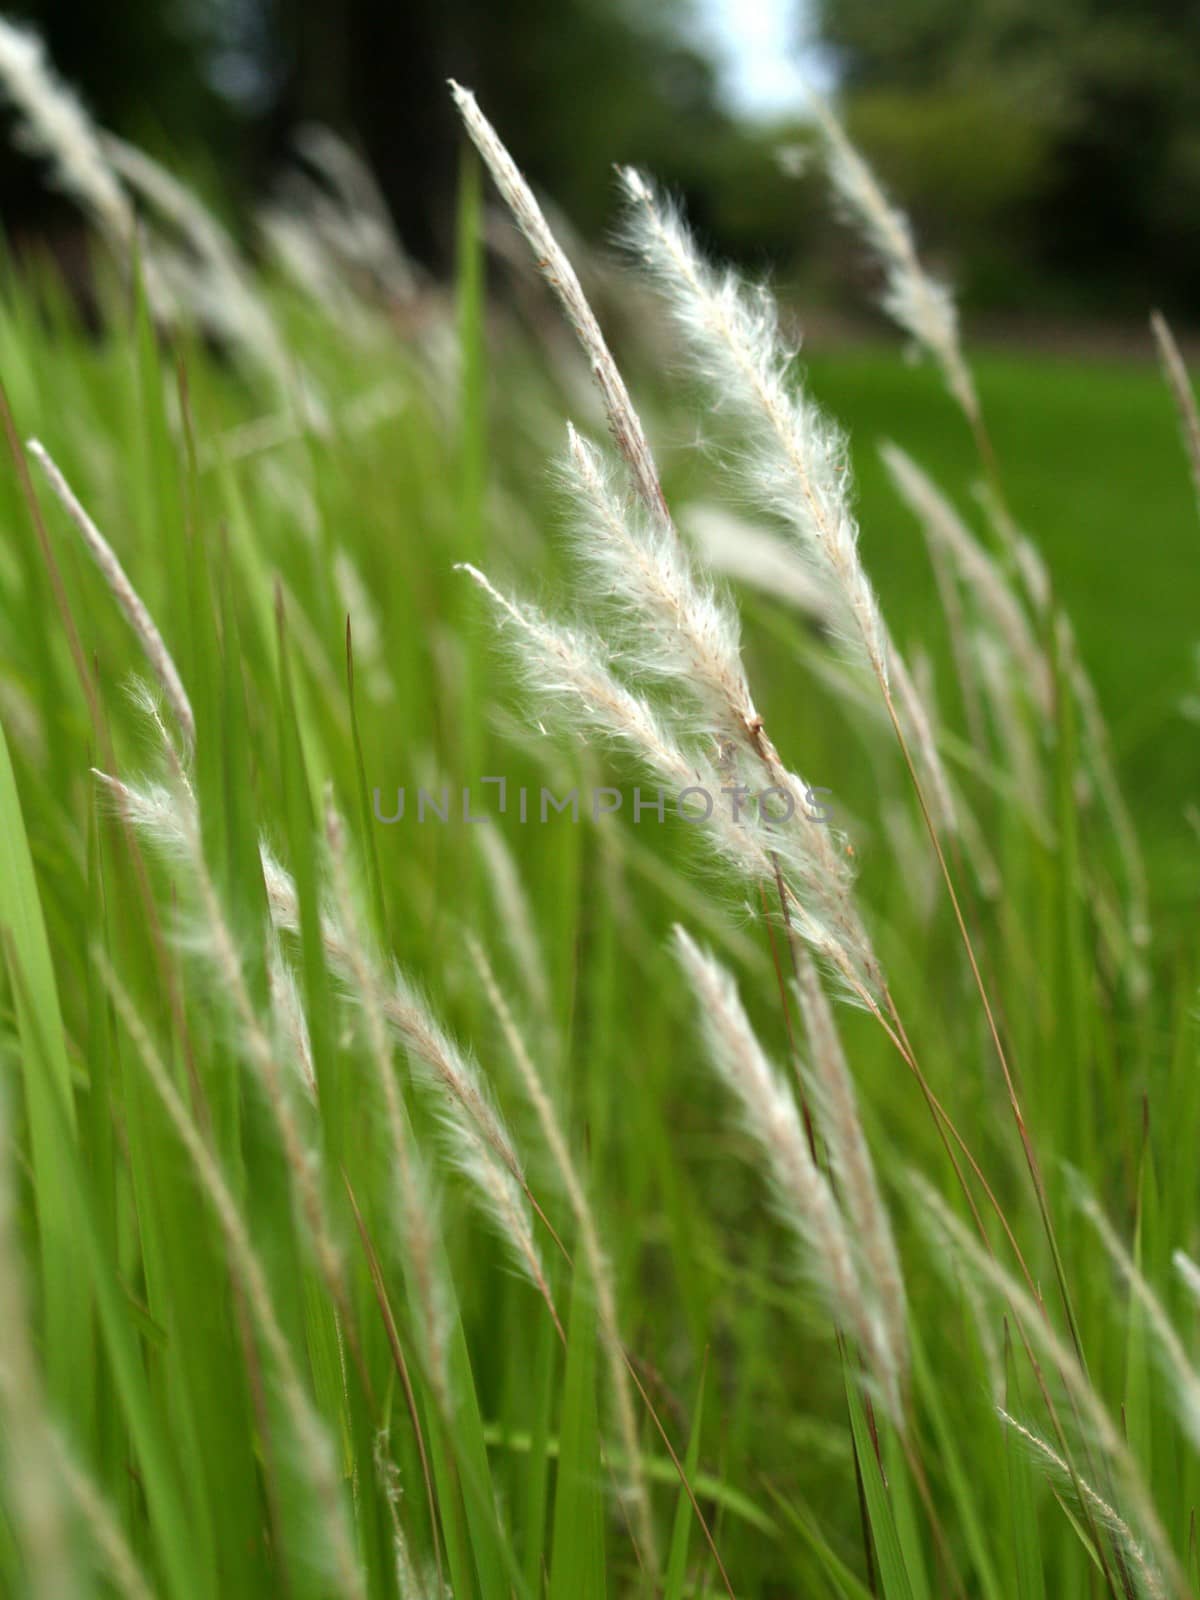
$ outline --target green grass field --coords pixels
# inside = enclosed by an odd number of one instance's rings
[[[985,1597],[1188,1594],[1198,1582],[1195,1306],[1171,1259],[1196,1248],[1195,729],[1180,709],[1194,683],[1196,515],[1175,413],[1154,367],[982,353],[974,363],[1011,513],[1040,548],[1098,690],[1149,874],[1152,941],[1139,952],[1114,821],[1103,796],[1079,781],[1089,742],[1050,623],[1034,620],[1057,693],[1040,721],[1004,664],[1032,770],[996,727],[986,753],[971,749],[939,597],[917,525],[889,485],[875,447],[890,437],[928,469],[989,546],[971,437],[931,371],[884,347],[824,353],[806,366],[811,393],[850,430],[864,559],[899,645],[931,656],[945,761],[975,818],[995,882],[966,838],[947,852],[1047,1189],[1044,1226],[969,963],[889,728],[828,678],[835,651],[786,605],[739,589],[750,683],[782,757],[831,792],[858,863],[857,897],[916,1059],[984,1178],[956,1183],[949,1136],[876,1017],[849,1005],[836,1014],[904,1270],[908,1377],[901,1416],[889,1422],[853,1333],[835,1328],[794,1222],[773,1211],[757,1147],[706,1059],[697,1005],[669,945],[677,921],[732,969],[765,1050],[784,1067],[797,1008],[775,967],[787,938],[760,891],[699,866],[694,832],[679,822],[416,823],[414,795],[505,774],[511,791],[646,782],[632,761],[532,705],[462,561],[557,609],[578,591],[551,474],[567,415],[601,439],[581,370],[482,299],[476,192],[466,187],[456,304],[433,300],[404,330],[364,308],[365,330],[274,283],[262,290],[292,362],[291,383],[181,331],[161,340],[124,290],[109,288],[103,334],[86,334],[52,280],[7,280],[0,305],[0,368],[11,426],[0,495],[0,895],[4,1152],[0,1247],[1,1589],[11,1595],[592,1597],[610,1595]],[[41,439],[115,550],[174,658],[195,717],[195,758],[126,691],[149,671],[137,639],[21,440]],[[705,411],[630,342],[631,372],[672,500],[715,499],[729,482],[719,454],[692,451]],[[392,958],[478,1065],[523,1166],[516,1196],[446,1075],[456,1057],[391,971]],[[571,1191],[497,998],[471,952],[480,940],[562,1128],[583,1193]],[[129,818],[94,771],[158,783],[169,820]],[[292,912],[273,956],[263,869],[262,839],[291,877]],[[610,1264],[626,1368],[605,1330],[584,1215]],[[493,1222],[519,1211],[546,1279],[543,1296]],[[1130,1276],[1085,1210],[1090,1194],[1146,1277]],[[406,820],[383,826],[372,806],[402,785]],[[639,1471],[620,1430],[620,1391],[632,1399]]]
[[[1191,910],[1194,832],[1183,821],[1194,766],[1189,724],[1179,710],[1196,685],[1189,585],[1179,580],[1194,560],[1198,520],[1169,396],[1154,364],[1148,329],[1145,364],[982,351],[973,360],[1013,514],[1040,546],[1076,629],[1108,717],[1128,796],[1143,821],[1143,841],[1163,899],[1185,918]],[[929,367],[908,367],[894,349],[882,354],[853,352],[810,363],[812,389],[851,432],[867,563],[885,594],[893,597],[901,635],[941,634],[928,562],[876,459],[874,440],[891,437],[904,446],[967,511],[979,474],[969,437]]]

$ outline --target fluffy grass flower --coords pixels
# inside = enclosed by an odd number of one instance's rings
[[[885,1313],[879,1297],[884,1285],[868,1285],[851,1231],[807,1136],[794,1096],[763,1050],[746,1015],[732,977],[713,957],[702,951],[681,927],[675,926],[676,954],[694,992],[711,1063],[739,1106],[749,1135],[762,1154],[780,1217],[800,1243],[806,1270],[821,1292],[837,1325],[854,1338],[877,1401],[898,1428],[903,1429],[903,1387],[906,1356],[894,1335],[901,1319],[894,1306]]]
[[[884,272],[883,310],[937,362],[947,387],[975,428],[982,419],[974,383],[962,352],[955,301],[951,289],[928,272],[919,259],[908,216],[889,201],[877,177],[849,139],[837,118],[823,100],[812,100],[822,138],[829,179],[842,209],[874,252]]]

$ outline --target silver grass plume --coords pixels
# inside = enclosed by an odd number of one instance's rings
[[[502,625],[514,626],[521,647],[515,657],[530,686],[549,703],[556,704],[576,719],[582,714],[587,728],[628,748],[667,783],[681,789],[698,781],[701,772],[647,699],[626,687],[612,671],[609,649],[600,636],[585,626],[561,624],[547,617],[533,604],[504,595],[475,566],[465,563],[458,568],[467,574],[494,606]]]
[[[612,598],[631,620],[630,647],[640,671],[674,683],[694,698],[713,735],[742,743],[761,732],[762,720],[753,703],[741,660],[738,619],[730,603],[697,574],[686,550],[670,525],[652,518],[629,501],[601,454],[569,425],[565,478],[575,510],[574,541],[578,558],[601,592]]]
[[[183,858],[198,893],[202,923],[198,947],[221,981],[223,993],[228,997],[239,1026],[238,1041],[275,1123],[288,1172],[291,1188],[313,1249],[316,1264],[345,1323],[352,1326],[352,1312],[342,1259],[324,1197],[319,1151],[305,1136],[297,1110],[294,1079],[300,1075],[286,1073],[278,1046],[260,1017],[248,987],[238,946],[205,858],[194,793],[169,741],[165,746],[176,784],[175,805]]]
[[[747,426],[746,475],[757,499],[788,527],[801,554],[843,609],[845,631],[858,639],[875,674],[886,684],[888,674],[886,630],[857,551],[858,529],[851,510],[845,440],[839,429],[791,380],[792,354],[781,337],[776,306],[768,293],[750,291],[734,273],[717,271],[701,258],[681,218],[658,198],[648,181],[631,168],[620,173],[629,208],[629,244],[655,280],[691,354],[698,374],[718,401]]]
[[[282,1068],[282,1059],[293,1058],[299,1081],[312,1099],[317,1091],[307,1024],[293,973],[280,947],[280,923],[272,921],[267,936],[267,981],[275,1026],[275,1038],[261,1024],[246,986],[237,946],[203,855],[194,791],[168,737],[160,724],[166,757],[173,773],[174,789],[158,786],[132,786],[96,772],[123,815],[154,847],[185,865],[198,890],[203,917],[203,938],[197,944],[221,976],[222,988],[234,1003],[243,1049],[274,1118],[293,1190],[322,1276],[345,1325],[351,1330],[355,1324],[340,1251],[325,1203],[318,1151],[305,1140],[293,1102],[294,1087]],[[298,904],[294,904],[294,886],[289,883],[298,926]],[[264,852],[264,876],[272,863]],[[287,878],[276,866],[274,878]]]
[[[829,179],[842,208],[874,252],[885,274],[882,309],[937,362],[947,388],[974,427],[980,427],[981,413],[974,383],[961,349],[955,300],[949,287],[928,273],[920,261],[908,217],[888,200],[875,174],[848,138],[837,118],[822,100],[812,101],[823,140]]]
[[[824,1297],[837,1325],[856,1341],[872,1391],[881,1408],[901,1431],[904,1427],[903,1394],[904,1352],[892,1342],[893,1319],[883,1317],[878,1301],[865,1285],[858,1254],[838,1202],[810,1147],[793,1093],[764,1053],[746,1015],[732,977],[711,955],[703,953],[681,926],[675,926],[676,953],[697,999],[699,1017],[713,1066],[740,1107],[748,1131],[765,1160],[780,1217],[800,1242],[805,1266]]]
[[[1200,507],[1200,415],[1190,377],[1177,343],[1165,318],[1157,310],[1151,317],[1152,329],[1159,352],[1161,364],[1179,416],[1183,439],[1191,471],[1198,507]]]
[[[327,191],[318,194],[313,185],[308,189],[310,222],[324,242],[350,265],[371,275],[396,302],[410,300],[416,291],[416,271],[399,238],[387,203],[369,165],[350,144],[324,125],[309,122],[296,131],[295,141],[298,152],[325,181]]]
[[[273,200],[259,211],[256,223],[270,252],[284,273],[346,333],[363,341],[379,337],[378,299],[393,307],[408,305],[417,296],[417,272],[404,250],[373,174],[353,148],[328,128],[309,123],[298,130],[294,142],[305,167],[297,165],[287,172]]]
[[[622,491],[600,454],[570,426],[566,479],[576,510],[575,538],[578,557],[601,593],[618,604],[628,619],[626,654],[643,678],[658,678],[680,697],[695,702],[699,720],[677,718],[692,738],[715,740],[733,774],[731,756],[738,754],[793,800],[793,813],[786,841],[775,846],[780,854],[793,850],[809,896],[830,906],[847,899],[849,874],[846,859],[833,849],[828,829],[811,820],[805,801],[807,783],[786,768],[772,744],[752,698],[741,657],[738,618],[729,600],[699,573],[672,525],[648,517]]]
[[[976,677],[975,644],[978,630],[969,626],[959,579],[948,553],[925,533],[924,539],[935,581],[941,610],[945,618],[958,686],[962,698],[967,734],[976,753],[985,758],[990,752],[990,737],[985,717],[983,698]]]
[[[861,1122],[857,1096],[832,1009],[814,962],[803,952],[798,953],[796,988],[808,1043],[808,1062],[804,1077],[829,1154],[840,1201],[848,1219],[855,1248],[860,1255],[863,1279],[878,1303],[880,1317],[886,1325],[891,1349],[897,1352],[902,1384],[907,1374],[907,1302],[903,1274],[890,1219]]]
[[[382,1103],[399,1182],[399,1230],[404,1246],[405,1271],[411,1272],[425,1366],[444,1417],[450,1414],[450,1388],[447,1361],[447,1293],[438,1270],[438,1229],[435,1199],[409,1124],[396,1078],[377,965],[356,933],[358,922],[350,885],[343,825],[328,796],[326,803],[326,839],[331,860],[336,910],[344,931],[345,968],[344,981],[351,985],[362,1016],[368,1051]]]
[[[468,1180],[484,1213],[508,1246],[517,1265],[538,1290],[561,1332],[561,1327],[532,1229],[529,1195],[516,1147],[473,1056],[446,1032],[419,991],[394,964],[389,975],[375,974],[370,980],[390,1032],[404,1048],[415,1076],[433,1091],[450,1158]],[[292,936],[300,932],[299,899],[291,876],[264,846],[261,855],[269,907],[276,927]],[[326,957],[339,977],[348,984],[351,998],[362,999],[362,989],[355,981],[355,965],[362,948],[341,917],[327,910],[322,917],[322,936]]]
[[[840,611],[842,631],[856,637],[889,704],[894,697],[926,774],[929,799],[944,830],[957,832],[957,813],[927,712],[893,644],[858,553],[858,529],[852,513],[846,443],[839,429],[791,379],[792,354],[780,335],[776,305],[766,291],[751,292],[733,272],[719,272],[702,259],[681,217],[657,196],[646,179],[629,168],[620,175],[630,207],[627,234],[631,247],[653,276],[682,334],[699,375],[718,403],[733,412],[745,426],[745,477],[756,498],[791,530],[797,549]]]
[[[980,630],[974,642],[980,680],[984,687],[994,716],[1000,743],[1011,771],[1018,804],[1024,809],[1035,832],[1047,848],[1053,848],[1054,830],[1048,815],[1045,777],[1040,763],[1039,730],[1030,723],[1023,694],[1025,682],[1013,669],[1012,658],[991,632]]]
[[[515,626],[518,644],[513,656],[530,686],[549,703],[573,712],[575,729],[581,711],[589,729],[624,746],[677,794],[691,788],[716,796],[731,779],[696,750],[679,744],[676,734],[645,697],[627,688],[612,672],[605,643],[588,628],[555,623],[530,604],[502,595],[477,568],[462,566],[493,603],[502,621]],[[795,931],[836,970],[859,999],[879,986],[878,966],[848,894],[848,873],[835,855],[828,829],[810,823],[802,830],[734,821],[730,807],[714,805],[712,817],[698,830],[718,861],[749,882],[773,886],[781,882]],[[799,812],[806,804],[802,783],[780,765],[777,769]]]
[[[308,1023],[295,970],[284,955],[277,931],[272,926],[267,943],[267,969],[268,991],[278,1036],[278,1048],[281,1054],[290,1055],[297,1068],[307,1096],[316,1100],[317,1086]]]
[[[286,389],[292,380],[291,364],[273,318],[227,232],[194,191],[141,149],[109,133],[100,134],[101,149],[115,172],[147,201],[185,239],[190,255],[156,241],[150,252],[156,268],[183,311],[192,313],[201,326],[225,337],[281,388]]]
[[[681,523],[709,569],[782,600],[817,623],[829,624],[830,600],[824,585],[814,580],[811,570],[782,538],[755,523],[739,517],[722,506],[702,502],[689,505],[681,515]]]
[[[52,1438],[59,1474],[83,1522],[87,1528],[116,1589],[125,1600],[154,1600],[154,1593],[121,1527],[113,1508],[91,1476],[75,1461],[65,1440],[55,1431]]]
[[[1140,1590],[1147,1600],[1165,1600],[1165,1592],[1161,1580],[1131,1528],[1112,1505],[1090,1484],[1040,1435],[1020,1422],[1002,1407],[998,1405],[997,1414],[1006,1427],[1027,1447],[1042,1469],[1065,1488],[1076,1488],[1089,1509],[1113,1536],[1132,1562],[1138,1577]]]
[[[150,252],[140,248],[137,214],[105,151],[102,134],[75,93],[62,81],[48,60],[44,44],[37,34],[0,17],[0,93],[18,113],[16,142],[29,153],[46,161],[52,184],[75,201],[94,224],[126,274],[137,270],[149,306],[158,318],[169,319],[175,308],[171,292]]]
[[[373,1454],[373,1462],[377,1483],[387,1509],[391,1529],[396,1589],[400,1600],[452,1600],[452,1595],[439,1570],[426,1569],[419,1572],[414,1562],[400,1517],[400,1504],[403,1497],[403,1486],[399,1470],[391,1457],[388,1433],[385,1426],[377,1432]]]
[[[81,205],[107,238],[123,263],[127,263],[134,247],[136,227],[134,211],[102,148],[99,133],[76,95],[59,78],[48,61],[42,40],[35,34],[0,17],[0,89],[19,115],[18,142],[31,154],[47,160],[57,187]]]
[[[548,1026],[551,1016],[551,989],[543,953],[537,936],[531,904],[515,860],[499,828],[487,827],[477,830],[475,837],[489,882],[495,910],[529,1001],[540,1024]]]
[[[1140,843],[1115,768],[1108,729],[1094,684],[1082,659],[1070,619],[1056,604],[1049,573],[1035,545],[1013,522],[1004,505],[993,492],[981,489],[980,500],[1018,578],[1038,624],[1052,630],[1063,671],[1079,709],[1081,729],[1080,746],[1087,768],[1111,821],[1126,884],[1129,960],[1124,968],[1134,994],[1144,992],[1148,980],[1141,954],[1150,940],[1149,891]],[[1044,676],[1043,707],[1046,717],[1053,714],[1054,678],[1045,652],[1034,637],[1028,645],[1020,642],[1022,608],[1018,604],[1015,615],[997,628],[1006,635],[1006,649],[1014,652],[1035,683]],[[956,514],[943,500],[936,508],[939,530],[952,536]],[[909,473],[906,483],[924,507],[932,514],[936,507]],[[984,585],[990,603],[997,591]],[[1045,663],[1041,669],[1034,666],[1038,658]],[[942,521],[943,507],[951,520]]]
[[[625,385],[571,263],[556,240],[531,190],[471,92],[450,80],[451,93],[468,132],[532,250],[539,270],[559,300],[584,350],[604,401],[616,448],[627,465],[640,498],[648,510],[667,519],[666,506],[648,442]]]
[[[195,742],[195,721],[191,706],[177,669],[158,629],[116,555],[79,500],[45,447],[37,439],[29,439],[26,447],[43,472],[51,489],[82,537],[88,551],[138,640],[190,752]]]
[[[537,1290],[549,1310],[561,1340],[566,1341],[533,1232],[531,1210],[520,1166],[474,1059],[445,1032],[418,991],[396,969],[385,1002],[385,1012],[405,1045],[415,1072],[433,1088],[453,1086],[451,1093],[438,1093],[434,1102],[444,1129],[447,1155],[475,1191],[483,1212],[512,1254],[514,1262]],[[499,1159],[492,1140],[484,1128],[501,1128],[511,1159]]]

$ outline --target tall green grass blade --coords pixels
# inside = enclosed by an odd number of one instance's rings
[[[870,1530],[877,1560],[883,1600],[914,1600],[914,1594],[889,1496],[878,1461],[859,1392],[852,1373],[846,1372],[846,1393],[852,1430],[859,1457]]]
[[[835,1592],[846,1600],[872,1600],[871,1592],[831,1548],[812,1515],[785,1500],[781,1493],[769,1484],[766,1489],[785,1521],[797,1534],[806,1548],[815,1556]]]
[[[603,1531],[604,1519],[604,1481],[596,1403],[596,1335],[595,1312],[589,1279],[581,1259],[574,1271],[563,1389],[559,1463],[556,1484],[549,1600],[600,1600],[606,1591]]]
[[[677,1498],[675,1516],[664,1584],[664,1600],[682,1600],[686,1576],[689,1535],[693,1518],[692,1504],[682,1485]],[[691,1432],[684,1462],[684,1470],[689,1483],[694,1481],[699,1462],[703,1423],[705,1384],[708,1370],[707,1356],[701,1370],[700,1382],[692,1412]]]
[[[105,1258],[102,1240],[93,1218],[85,1176],[71,1136],[68,1096],[54,1077],[41,1027],[44,1016],[37,1010],[12,934],[6,930],[4,940],[9,977],[30,1019],[29,1047],[37,1058],[37,1069],[47,1076],[46,1114],[59,1138],[59,1179],[86,1278],[95,1296],[100,1325],[120,1399],[140,1465],[142,1488],[153,1515],[153,1528],[170,1594],[180,1600],[189,1595],[215,1600],[215,1577],[207,1549],[196,1541],[180,1495],[175,1458],[168,1447],[165,1432],[146,1387],[140,1358],[114,1263]]]
[[[921,1402],[933,1428],[939,1470],[945,1475],[957,1515],[957,1524],[970,1555],[981,1594],[987,1600],[1006,1600],[994,1563],[980,1510],[978,1494],[948,1421],[937,1381],[930,1369],[919,1330],[909,1328],[914,1378]]]
[[[15,1007],[36,1199],[48,1386],[53,1400],[83,1438],[89,1438],[93,1420],[93,1371],[88,1336],[91,1320],[85,1271],[64,1167],[73,1157],[76,1132],[76,1114],[57,986],[19,797],[7,742],[0,724],[0,922],[20,960],[24,981],[16,988]]]

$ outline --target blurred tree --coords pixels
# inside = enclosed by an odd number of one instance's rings
[[[731,129],[717,105],[714,71],[704,57],[681,42],[681,0],[662,0],[652,9],[618,0],[451,0],[397,5],[391,0],[276,0],[286,65],[286,87],[279,106],[283,121],[314,114],[358,132],[414,248],[425,257],[444,256],[459,134],[445,86],[447,76],[471,85],[524,169],[559,200],[583,229],[594,234],[611,212],[613,162],[650,160],[665,177],[686,189],[701,189],[706,149]]]
[[[91,110],[105,125],[132,135],[140,126],[152,122],[174,139],[202,142],[221,137],[230,113],[209,68],[220,37],[224,2],[206,6],[194,0],[106,0],[103,5],[49,3],[45,0],[14,0],[3,7],[10,20],[28,24],[41,35],[57,71],[67,82],[80,87]]]
[[[1200,73],[1200,11],[1188,0],[961,0],[818,0],[821,29],[837,58],[863,138],[911,118],[928,127],[951,104],[978,100],[977,136],[944,153],[966,208],[950,220],[956,243],[970,255],[1003,254],[1004,235],[1015,227],[1035,264],[1097,307],[1120,297],[1140,306],[1152,297],[1200,308],[1200,118],[1195,89]],[[998,200],[993,216],[969,214],[972,167],[979,171],[978,195],[991,191],[1006,147],[1017,141],[1026,169]],[[871,151],[887,168],[887,151],[878,145]]]
[[[106,0],[105,6],[19,0],[13,12],[42,33],[56,67],[102,122],[190,169],[211,190],[237,195],[261,191],[288,151],[292,131],[300,121],[323,120],[356,141],[373,165],[411,251],[436,267],[448,265],[460,134],[444,81],[452,75],[474,88],[519,162],[585,233],[596,237],[613,214],[613,163],[647,165],[683,197],[696,221],[735,253],[758,255],[763,243],[744,202],[728,191],[757,168],[756,188],[772,190],[768,244],[779,242],[784,189],[767,156],[720,106],[714,66],[688,39],[692,0],[659,0],[651,8],[630,0],[169,0]],[[31,170],[9,151],[0,156],[6,220],[11,228],[32,207],[40,230],[56,209]]]

